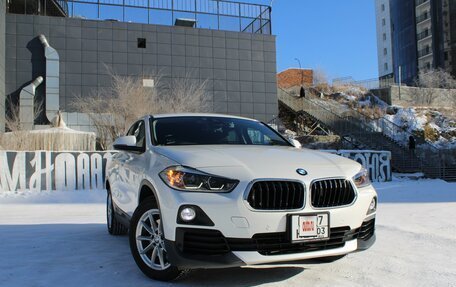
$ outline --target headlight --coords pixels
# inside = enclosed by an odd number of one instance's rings
[[[361,171],[356,174],[353,178],[353,180],[355,184],[358,188],[361,188],[370,185],[371,183],[368,172],[365,168],[362,168]]]
[[[173,166],[164,170],[159,174],[162,180],[171,188],[183,191],[206,192],[229,192],[233,190],[239,181],[235,180],[212,175],[197,170],[181,166]]]

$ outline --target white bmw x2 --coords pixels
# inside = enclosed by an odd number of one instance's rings
[[[210,114],[177,114],[147,116],[135,122],[126,135],[115,140],[114,148],[119,150],[108,165],[106,173],[108,231],[114,235],[129,233],[130,248],[137,265],[149,277],[160,280],[171,280],[179,276],[183,270],[198,268],[218,268],[320,258],[327,261],[336,260],[349,253],[369,248],[375,241],[375,220],[377,196],[366,171],[357,162],[332,154],[297,148],[267,125],[258,121],[239,117]]]

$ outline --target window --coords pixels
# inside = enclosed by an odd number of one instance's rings
[[[384,48],[383,52],[385,56],[386,54],[387,56],[387,48]]]
[[[146,39],[144,38],[137,38],[137,47],[140,48],[146,48]]]
[[[144,121],[141,120],[141,121],[136,122],[129,130],[127,134],[127,136],[135,136],[136,140],[136,146],[141,148],[145,149],[145,130]]]
[[[381,10],[384,11],[385,11],[385,5],[383,3],[381,6]]]
[[[152,119],[151,126],[151,133],[153,136],[154,145],[249,145],[269,145],[290,146],[290,144],[271,128],[259,122],[248,120],[233,118],[195,116],[193,117],[172,117]]]
[[[387,71],[388,69],[388,63],[384,63],[384,70]]]
[[[383,17],[382,22],[382,26],[385,26],[386,25],[386,21]]]
[[[386,33],[383,33],[383,39],[385,42],[387,38]]]

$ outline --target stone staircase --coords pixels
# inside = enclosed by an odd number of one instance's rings
[[[296,113],[310,118],[314,121],[318,122],[346,140],[350,141],[355,147],[360,149],[387,150],[391,152],[392,158],[392,166],[395,171],[405,173],[423,172],[426,176],[430,177],[443,178],[449,180],[456,180],[456,170],[455,166],[445,164],[442,160],[442,156],[439,150],[424,141],[424,139],[417,139],[417,143],[426,146],[424,150],[411,151],[402,143],[395,140],[395,134],[400,133],[408,137],[405,131],[393,123],[383,119],[377,120],[376,124],[372,126],[372,120],[361,114],[355,114],[345,115],[347,110],[336,110],[318,99],[307,98],[299,98],[282,89],[279,89],[278,96],[280,102]]]

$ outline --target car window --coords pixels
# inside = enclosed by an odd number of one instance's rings
[[[153,119],[151,125],[151,133],[153,137],[155,145],[277,145],[290,146],[290,144],[278,134],[270,128],[264,124],[256,121],[235,118],[194,116],[195,117],[173,117]]]
[[[144,148],[145,146],[145,126],[144,121],[141,120],[132,125],[132,126],[127,133],[127,136],[135,136],[136,140],[136,146],[139,147]]]
[[[260,131],[256,129],[251,128],[247,128],[247,133],[252,144],[257,145],[272,145],[272,139],[267,136]]]

